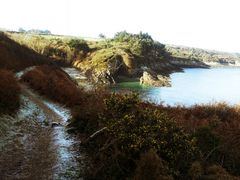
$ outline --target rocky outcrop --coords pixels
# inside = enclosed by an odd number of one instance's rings
[[[174,65],[178,67],[187,68],[187,67],[196,68],[208,68],[209,66],[205,63],[198,60],[194,60],[179,58],[170,58],[169,61],[172,65]]]
[[[157,75],[156,73],[148,71],[144,71],[143,74],[143,75],[140,79],[140,84],[143,85],[152,86],[161,87],[165,86],[169,87],[171,86],[170,79],[169,77],[161,75]]]
[[[102,84],[106,85],[115,84],[115,81],[112,75],[109,70],[105,70],[107,71],[94,71],[96,72],[92,73],[92,77],[91,77],[94,83],[95,82],[97,84]]]
[[[125,54],[122,55],[120,52],[111,52],[111,55],[107,54],[105,55],[101,53],[107,53],[105,52],[96,52],[99,54],[95,55],[97,54],[92,53],[91,58],[90,56],[88,60],[82,61],[74,61],[73,66],[80,70],[83,75],[90,81],[95,84],[106,85],[115,84],[115,78],[119,76],[120,75],[127,74],[129,69],[127,65],[131,66],[131,63],[126,64],[127,59],[127,55]],[[98,58],[97,60],[96,55]]]

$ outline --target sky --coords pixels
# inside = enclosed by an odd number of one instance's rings
[[[0,17],[0,27],[12,30],[17,30],[21,27],[27,30],[32,29],[47,29],[56,34],[71,35],[85,37],[97,37],[101,32],[108,37],[113,37],[116,32],[125,30],[131,33],[147,32],[156,40],[162,43],[169,44],[182,45],[207,49],[232,52],[240,52],[240,0],[1,0]]]

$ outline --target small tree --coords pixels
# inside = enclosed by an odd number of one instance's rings
[[[91,50],[90,49],[88,45],[85,40],[81,39],[71,39],[68,43],[69,47],[73,49],[87,51]]]
[[[168,167],[166,162],[163,161],[158,155],[155,150],[151,149],[148,152],[141,154],[140,159],[137,163],[137,167],[135,173],[134,180],[155,180],[160,179],[169,180],[173,180],[173,178],[167,174],[169,174],[169,172]]]
[[[154,41],[151,36],[147,33],[140,32],[139,34],[132,34],[125,31],[121,31],[121,32],[116,33],[114,37],[114,41],[123,43],[127,43],[129,45],[129,49],[135,54],[141,56],[147,55],[149,53],[153,50],[157,52],[162,52],[164,48],[164,45],[158,42],[154,42]]]

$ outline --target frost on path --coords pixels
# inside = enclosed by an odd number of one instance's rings
[[[21,104],[20,109],[16,115],[12,117],[8,116],[1,116],[0,119],[1,132],[4,132],[0,136],[0,180],[9,179],[53,179],[52,167],[54,166],[55,162],[55,153],[50,128],[42,126],[41,122],[46,118],[41,109],[25,95],[21,95]],[[6,126],[1,126],[2,121]]]
[[[24,85],[22,85],[23,94],[21,96],[21,105],[20,109],[16,115],[16,117],[0,117],[0,151],[1,149],[0,158],[0,179],[22,179],[26,178],[31,179],[58,179],[62,180],[69,179],[82,179],[80,174],[83,167],[84,163],[79,161],[84,159],[83,155],[79,154],[79,142],[74,137],[69,135],[66,131],[67,120],[72,116],[68,109],[39,96]],[[52,128],[51,127],[51,122],[57,122],[62,125]]]
[[[57,147],[58,155],[58,162],[57,164],[55,178],[58,179],[80,179],[82,178],[78,177],[81,172],[79,161],[82,157],[77,151],[79,143],[74,137],[68,136],[70,135],[66,132],[66,128],[63,126],[66,126],[67,122],[71,117],[71,114],[69,110],[55,103],[54,103],[44,100],[44,104],[59,116],[60,119],[58,121],[61,125],[54,128],[54,141]]]

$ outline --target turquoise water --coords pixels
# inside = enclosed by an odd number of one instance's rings
[[[202,104],[218,102],[225,102],[232,105],[235,104],[240,104],[240,68],[228,67],[218,67],[220,68],[202,69],[198,68],[190,69],[185,69],[183,73],[173,73],[171,76],[172,87],[146,87],[139,85],[139,82],[125,82],[117,84],[113,89],[118,91],[119,90],[129,90],[138,92],[143,99],[159,104],[162,103],[166,105],[184,105],[188,106],[196,104]]]

